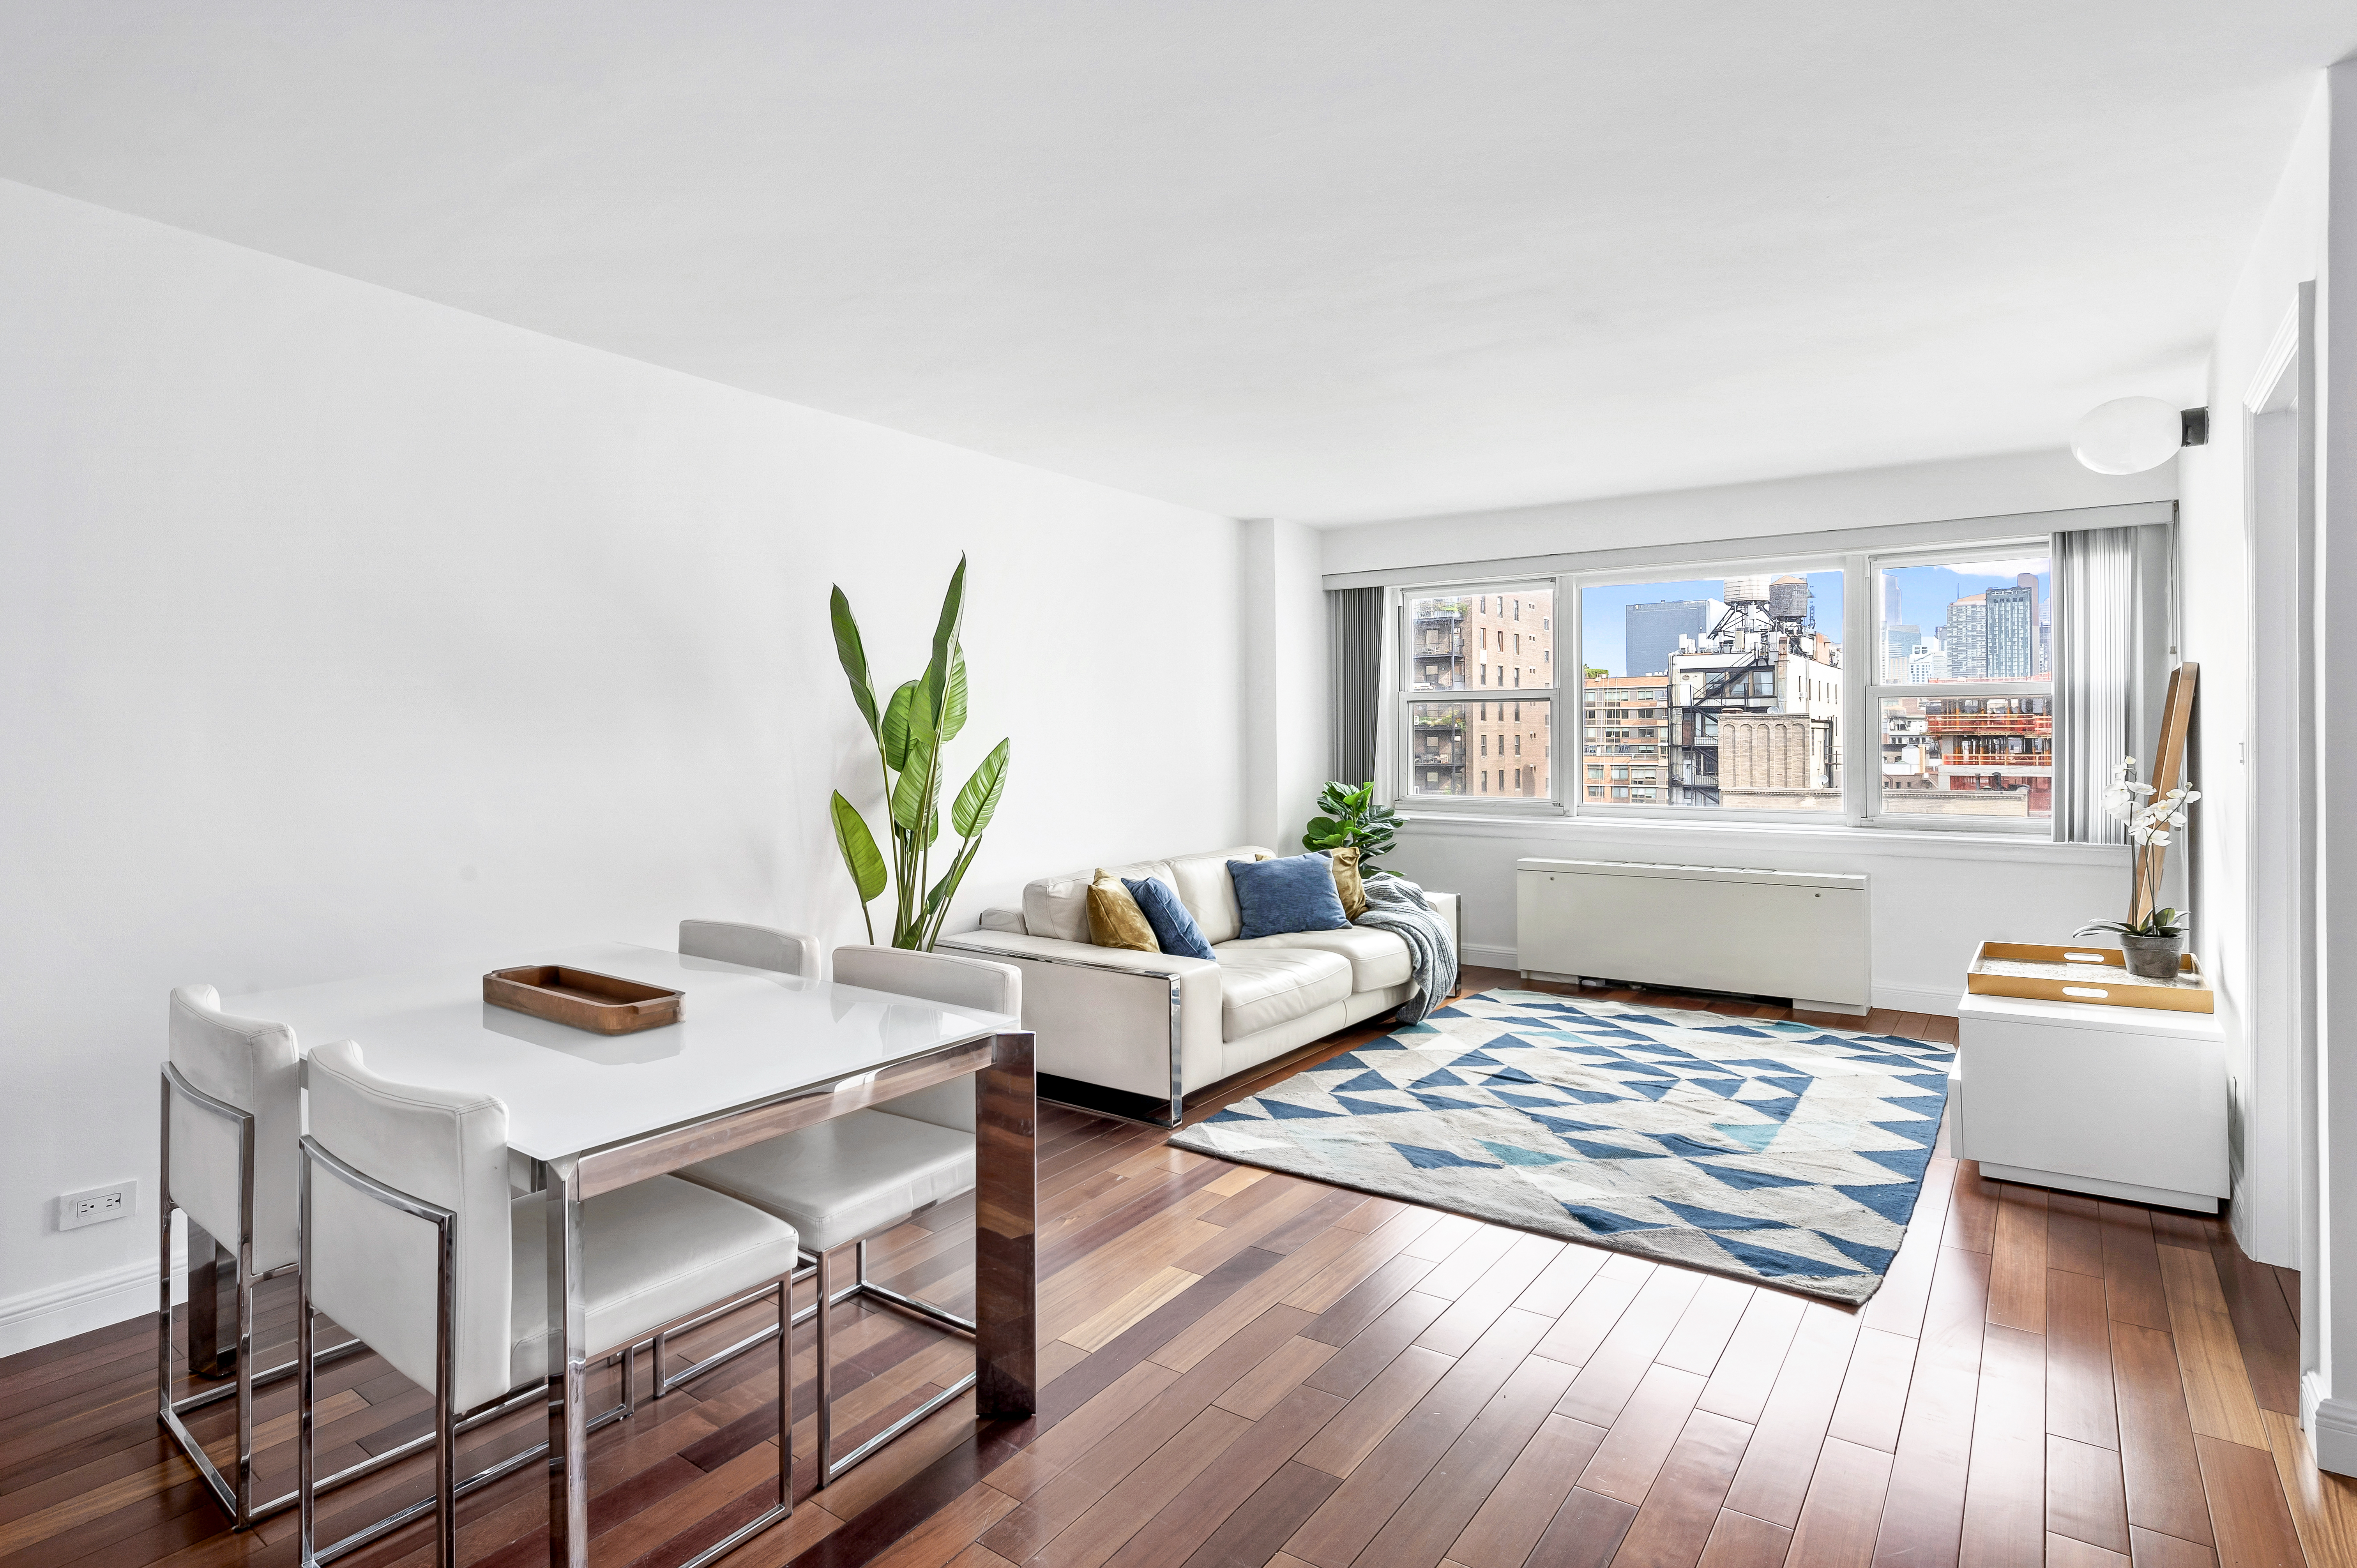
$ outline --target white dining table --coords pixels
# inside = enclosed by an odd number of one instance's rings
[[[956,1077],[973,1075],[976,1088],[976,1402],[983,1418],[1029,1417],[1037,1402],[1036,1112],[1031,1036],[1014,1017],[611,941],[492,956],[487,962],[250,993],[224,1003],[231,1013],[290,1025],[302,1052],[336,1040],[355,1040],[370,1070],[390,1079],[496,1096],[508,1106],[510,1146],[545,1172],[550,1362],[550,1561],[554,1568],[585,1568],[588,1559],[587,1364],[581,1205],[587,1198]],[[483,973],[525,964],[561,964],[683,992],[679,1022],[624,1036],[601,1036],[484,1003]],[[776,1509],[730,1537],[729,1546],[775,1520]]]

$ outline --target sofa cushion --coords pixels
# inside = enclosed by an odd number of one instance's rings
[[[1227,865],[1230,859],[1248,861],[1268,857],[1269,851],[1246,844],[1215,854],[1178,857],[1168,863],[1168,873],[1161,873],[1194,917],[1207,941],[1214,945],[1235,938],[1241,931],[1240,913]]]
[[[1116,880],[1158,876],[1168,882],[1171,875],[1168,863],[1157,861],[1078,871],[1044,877],[1027,885],[1023,893],[1023,912],[1028,934],[1092,945],[1087,909],[1087,889],[1099,877],[1111,876]]]
[[[1159,952],[1211,961],[1215,955],[1202,936],[1200,927],[1169,886],[1158,878],[1132,879],[1124,884],[1148,926]]]
[[[1091,940],[1095,945],[1145,951],[1162,951],[1154,929],[1127,886],[1102,872],[1086,893]]]
[[[1346,999],[1351,991],[1351,964],[1338,954],[1304,950],[1229,944],[1215,950],[1221,969],[1223,1040],[1232,1042]]]
[[[1241,938],[1247,939],[1305,930],[1341,929],[1349,926],[1338,893],[1331,863],[1321,854],[1308,854],[1265,862],[1230,861],[1229,867],[1241,910]]]
[[[1411,979],[1411,959],[1405,940],[1392,932],[1370,927],[1351,926],[1338,929],[1286,933],[1228,942],[1215,950],[1215,955],[1224,963],[1231,953],[1254,950],[1284,950],[1331,952],[1343,958],[1351,967],[1352,994],[1404,984]]]
[[[1337,891],[1346,919],[1355,922],[1367,909],[1361,864],[1361,852],[1359,846],[1352,845],[1320,852],[1331,862]]]

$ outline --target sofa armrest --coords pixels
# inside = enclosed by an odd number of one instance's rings
[[[939,946],[1015,964],[1024,972],[1023,1023],[1035,1035],[1035,1064],[1041,1072],[1143,1095],[1162,1102],[1224,1075],[1221,969],[1215,961],[991,930],[976,930],[942,938]]]

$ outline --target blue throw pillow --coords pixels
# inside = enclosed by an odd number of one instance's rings
[[[1157,878],[1135,879],[1122,878],[1125,886],[1129,890],[1154,932],[1163,953],[1209,960],[1216,958],[1198,924],[1172,889]]]
[[[1332,863],[1321,854],[1313,854],[1258,862],[1227,862],[1241,910],[1241,937],[1246,940],[1282,933],[1346,929],[1349,925],[1336,887]]]

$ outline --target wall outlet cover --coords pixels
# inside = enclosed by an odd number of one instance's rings
[[[137,1181],[130,1180],[60,1196],[58,1200],[57,1228],[63,1231],[126,1217],[137,1212]]]

